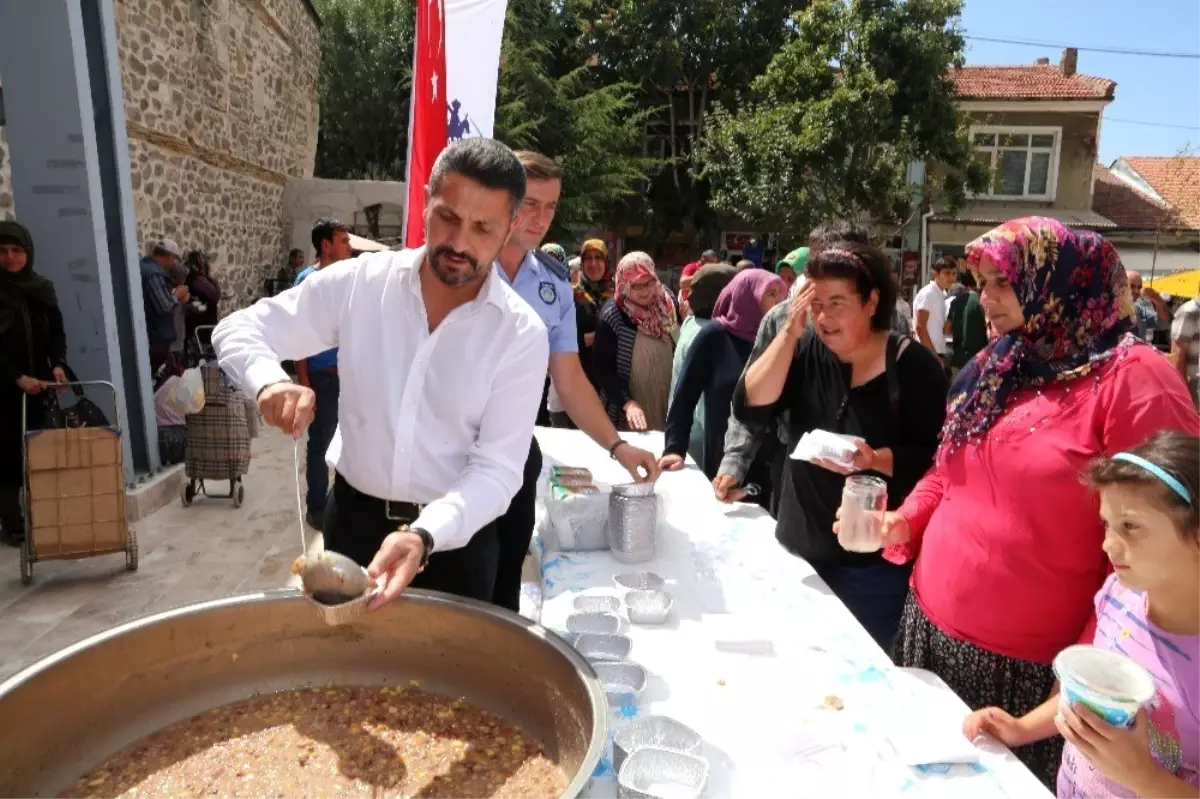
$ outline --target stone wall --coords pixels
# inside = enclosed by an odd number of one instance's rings
[[[158,237],[175,238],[184,249],[206,250],[222,285],[236,294],[221,310],[246,304],[260,292],[262,281],[283,263],[288,246],[282,193],[288,178],[311,178],[316,148],[318,115],[317,78],[320,57],[318,27],[307,0],[115,0],[115,5],[139,248],[143,250]],[[0,128],[0,218],[12,210],[3,133]]]

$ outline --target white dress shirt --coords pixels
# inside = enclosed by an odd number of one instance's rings
[[[534,311],[492,271],[476,298],[454,310],[430,333],[419,278],[423,249],[366,254],[323,269],[296,287],[224,318],[212,334],[221,367],[254,398],[265,385],[288,379],[279,360],[299,360],[334,347],[339,347],[339,424],[325,458],[357,490],[382,499],[427,504],[413,525],[430,532],[437,552],[463,547],[479,529],[504,513],[520,486],[548,366],[548,339],[545,326]]]
[[[938,355],[948,355],[950,351],[944,329],[947,316],[946,307],[946,295],[935,282],[931,281],[918,292],[914,300],[914,310],[918,315],[920,311],[927,311],[929,315],[926,325],[926,331]]]

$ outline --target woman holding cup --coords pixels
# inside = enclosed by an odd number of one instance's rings
[[[807,433],[817,431],[855,437],[848,459],[788,460],[786,478],[782,480],[776,537],[788,551],[808,561],[878,643],[887,650],[894,638],[907,592],[909,569],[882,560],[879,540],[859,542],[857,532],[865,529],[870,539],[884,507],[897,508],[931,464],[942,422],[947,382],[940,364],[930,351],[890,331],[896,292],[886,257],[876,248],[842,241],[809,257],[805,286],[790,302],[785,328],[747,370],[734,393],[733,413],[745,422],[773,429],[778,414],[788,411],[788,451]],[[842,536],[859,551],[848,551],[832,532],[844,494],[850,498],[854,523]],[[873,494],[861,485],[860,477],[878,478]]]

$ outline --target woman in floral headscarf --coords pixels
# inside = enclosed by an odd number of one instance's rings
[[[674,349],[678,336],[675,305],[669,293],[658,279],[653,261],[647,253],[634,251],[625,255],[618,264],[615,276],[615,296],[602,307],[596,333],[593,355],[593,365],[610,419],[619,428],[637,430],[662,430],[665,426]]]
[[[1054,686],[1053,657],[1070,644],[1091,641],[1095,595],[1109,571],[1097,498],[1080,480],[1081,471],[1094,457],[1130,449],[1164,428],[1197,433],[1200,423],[1182,382],[1163,357],[1130,334],[1135,314],[1124,268],[1114,247],[1097,233],[1069,229],[1054,219],[1031,217],[1010,221],[967,245],[967,256],[981,288],[981,303],[996,336],[960,373],[951,388],[946,420],[934,466],[885,524],[890,545],[884,556],[896,563],[916,560],[895,652],[897,664],[936,672],[973,709],[996,705],[1016,719],[1043,702]],[[1018,747],[1014,752],[1047,786],[1053,786],[1063,744],[1060,737]]]

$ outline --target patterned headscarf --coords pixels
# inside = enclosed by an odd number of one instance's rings
[[[541,246],[541,251],[546,254],[554,258],[564,265],[567,265],[567,257],[563,247],[555,243],[546,243]]]
[[[713,312],[712,319],[723,326],[730,334],[748,342],[754,341],[764,314],[762,303],[763,297],[773,288],[777,287],[781,292],[786,288],[783,279],[776,274],[762,269],[747,269],[739,272],[720,294]]]
[[[653,260],[646,252],[634,251],[623,256],[617,266],[615,277],[615,302],[641,332],[653,337],[665,340],[671,336],[676,324],[674,302],[657,277]],[[632,284],[647,278],[653,278],[655,285],[654,295],[646,306],[636,305],[628,295]]]
[[[952,385],[938,458],[939,462],[969,439],[983,435],[1002,414],[1014,390],[1079,379],[1130,346],[1143,343],[1128,333],[1134,328],[1134,310],[1125,270],[1115,248],[1098,233],[1068,228],[1054,218],[1028,217],[1008,221],[967,245],[967,261],[975,268],[984,256],[991,258],[1012,286],[1022,306],[1025,324],[992,340],[960,373]]]
[[[575,300],[598,306],[614,296],[614,286],[608,266],[608,247],[601,239],[589,239],[584,242],[580,250],[580,259],[582,263],[582,256],[590,250],[597,252],[605,259],[606,267],[605,274],[598,282],[588,278],[586,271],[581,269],[581,277],[575,292]]]

